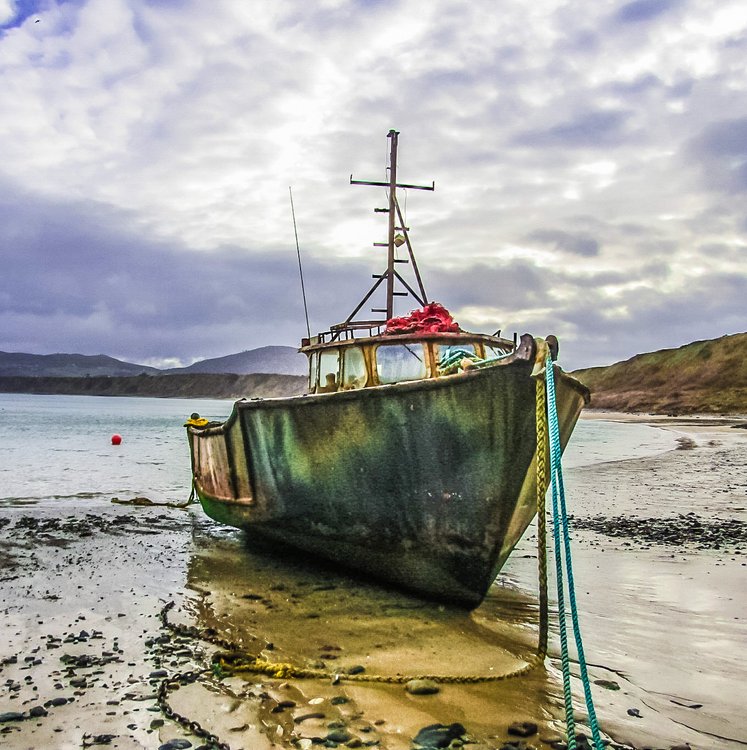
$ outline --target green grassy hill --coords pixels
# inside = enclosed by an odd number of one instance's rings
[[[592,390],[591,408],[662,414],[706,413],[711,414],[747,414],[747,333],[740,333],[711,340],[694,342],[679,348],[637,355],[631,359],[608,366],[578,370],[572,374]]]

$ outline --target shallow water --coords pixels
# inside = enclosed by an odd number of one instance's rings
[[[183,423],[194,410],[208,418],[224,418],[230,413],[232,402],[219,400],[165,399],[9,394],[0,394],[0,503],[20,505],[31,502],[90,500],[108,500],[112,497],[145,496],[155,501],[184,502],[189,495],[191,484],[188,448]],[[111,444],[112,434],[120,434],[123,439],[119,447]]]

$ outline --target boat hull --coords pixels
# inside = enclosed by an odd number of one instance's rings
[[[205,512],[216,520],[272,541],[280,551],[287,545],[425,596],[473,607],[478,605],[536,512],[536,454],[535,387],[531,362],[520,361],[437,379],[329,394],[237,402],[229,419],[223,425],[203,430],[189,428],[195,487]],[[583,386],[557,369],[557,398],[562,444],[567,441],[588,395]]]

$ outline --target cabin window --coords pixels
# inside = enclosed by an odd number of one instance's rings
[[[318,382],[318,375],[317,371],[318,363],[318,355],[315,351],[310,353],[309,358],[309,383],[311,389],[315,389]]]
[[[339,371],[339,352],[336,348],[331,350],[324,350],[320,352],[319,373],[319,379],[317,388],[317,392],[323,393],[337,391],[339,387],[338,377]]]
[[[438,364],[439,370],[450,370],[454,367],[459,365],[464,358],[472,359],[476,356],[475,344],[459,343],[449,344],[438,344]]]
[[[427,376],[426,359],[422,344],[398,344],[396,345],[382,345],[378,347],[376,352],[377,360],[377,370],[379,382],[383,384],[403,381],[423,379]]]
[[[366,385],[367,377],[367,369],[364,354],[362,349],[356,346],[349,346],[344,350],[343,373],[343,390],[362,388]]]

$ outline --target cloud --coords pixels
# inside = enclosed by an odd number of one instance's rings
[[[634,0],[622,6],[615,14],[615,19],[620,22],[625,23],[637,23],[646,22],[659,17],[680,4],[679,0]]]
[[[14,20],[16,15],[16,5],[14,0],[0,0],[0,28],[4,27]]]
[[[370,209],[383,205],[383,190],[349,186],[348,178],[385,179],[389,128],[400,129],[400,179],[436,185],[436,192],[400,194],[429,291],[475,326],[555,331],[563,335],[563,350],[580,359],[628,356],[645,344],[625,331],[659,318],[650,343],[664,345],[697,328],[702,338],[734,331],[740,307],[728,278],[744,279],[745,128],[747,104],[743,66],[747,21],[739,1],[629,2],[611,16],[608,6],[573,0],[506,1],[498,11],[488,2],[457,4],[444,0],[280,2],[96,0],[26,2],[0,34],[0,86],[9,105],[0,109],[0,184],[3,189],[0,297],[0,348],[104,352],[130,358],[214,356],[268,343],[294,343],[303,329],[287,186],[292,185],[315,328],[344,319],[384,262],[373,242],[384,240],[387,223]],[[704,289],[723,282],[722,305],[706,304]],[[672,306],[685,322],[665,314]]]
[[[536,229],[527,236],[527,240],[536,242],[549,244],[560,250],[569,252],[573,254],[587,257],[598,255],[600,248],[599,242],[594,238],[587,234],[583,233],[571,233],[560,230],[550,229]]]
[[[737,192],[741,193],[747,190],[747,117],[725,120],[711,123],[690,143],[690,151],[701,164],[705,185],[711,189],[730,193]]]
[[[555,147],[583,148],[621,145],[626,139],[626,125],[631,117],[629,112],[607,110],[582,112],[570,119],[545,128],[520,132],[513,139],[517,145],[546,148]]]
[[[53,351],[100,352],[141,360],[174,357],[187,362],[199,356],[216,356],[245,348],[274,343],[293,345],[305,335],[296,254],[266,251],[260,248],[225,247],[211,252],[193,252],[174,243],[148,240],[129,228],[132,216],[99,206],[46,203],[20,196],[0,202],[0,245],[3,249],[4,271],[0,283],[0,349],[43,353]],[[330,323],[330,316],[344,317],[357,301],[354,293],[339,292],[346,279],[355,263],[330,268],[317,262],[307,262],[305,270],[313,317]]]

